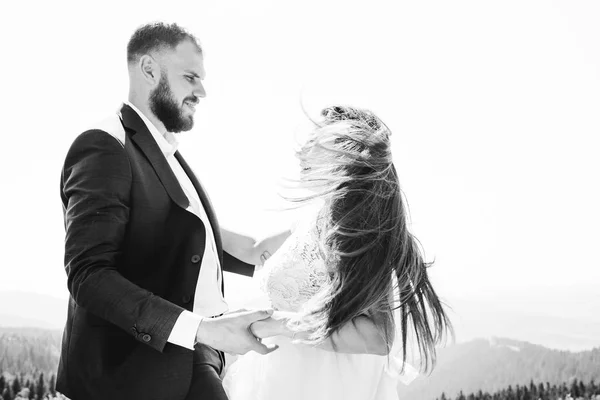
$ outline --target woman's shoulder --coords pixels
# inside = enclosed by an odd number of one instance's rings
[[[305,231],[309,231],[316,226],[320,216],[323,206],[322,204],[315,202],[307,205],[298,210],[292,223],[290,228],[292,233],[296,233]]]

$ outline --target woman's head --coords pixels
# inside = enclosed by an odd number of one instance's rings
[[[322,120],[316,123],[316,127],[307,140],[297,153],[301,168],[301,181],[304,186],[312,188],[331,189],[328,184],[332,181],[355,179],[363,180],[377,178],[392,166],[389,137],[391,132],[371,111],[349,107],[335,106],[322,110],[321,114]]]
[[[322,121],[316,122],[316,127],[297,155],[303,168],[301,175],[302,184],[313,189],[315,193],[308,198],[322,198],[325,205],[321,212],[318,224],[323,250],[331,279],[331,285],[325,288],[306,311],[302,328],[315,330],[314,342],[328,337],[337,329],[361,315],[369,316],[379,327],[389,347],[394,339],[396,326],[400,327],[403,345],[406,350],[407,332],[413,328],[426,369],[435,356],[434,345],[450,325],[441,304],[428,279],[425,263],[417,241],[408,230],[407,212],[391,153],[390,142],[391,133],[387,126],[370,111],[350,107],[334,106],[322,110]],[[393,291],[398,294],[400,302],[394,304],[390,297]],[[399,309],[400,321],[394,321],[393,309]]]

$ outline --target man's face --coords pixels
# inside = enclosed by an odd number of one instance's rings
[[[167,50],[161,58],[161,77],[158,85],[150,94],[149,101],[151,110],[164,125],[167,131],[175,133],[192,130],[194,122],[193,118],[199,99],[205,97],[206,93],[202,84],[205,74],[202,55],[194,44],[187,40],[178,45],[174,50]]]

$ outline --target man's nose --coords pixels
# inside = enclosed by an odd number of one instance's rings
[[[193,95],[194,95],[199,98],[203,98],[206,97],[206,92],[204,87],[202,83],[200,82],[198,82],[195,89],[194,88]]]

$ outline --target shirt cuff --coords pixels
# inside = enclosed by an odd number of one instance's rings
[[[179,316],[175,323],[167,340],[168,342],[193,350],[196,341],[196,337],[199,326],[203,319],[204,318],[187,310],[184,310]]]

